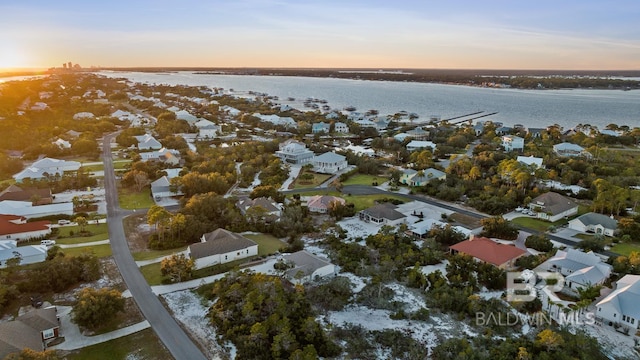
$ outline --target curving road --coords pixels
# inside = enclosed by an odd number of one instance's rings
[[[118,196],[111,152],[111,141],[117,134],[111,134],[104,137],[103,146],[104,176],[107,205],[108,226],[113,257],[126,284],[138,306],[154,331],[175,359],[182,360],[205,360],[206,358],[200,349],[196,346],[162,304],[142,275],[131,254],[125,237],[122,219],[134,212],[119,208]]]

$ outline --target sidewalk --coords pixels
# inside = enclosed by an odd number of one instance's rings
[[[289,178],[284,182],[279,190],[284,191],[289,190],[289,187],[298,176],[300,172],[302,167],[299,165],[290,165],[289,170]]]
[[[108,244],[111,242],[108,238],[107,240],[105,240],[90,242],[74,244],[57,244],[60,248],[64,249],[69,248],[74,248],[92,246]]]
[[[159,263],[160,262],[164,259],[174,255],[178,255],[183,254],[187,257],[187,251],[189,250],[185,250],[181,252],[177,252],[173,254],[162,257],[146,260],[136,261],[136,265],[139,267],[155,263]]]
[[[61,334],[66,340],[62,343],[51,347],[52,349],[61,350],[74,350],[101,343],[132,334],[150,327],[149,323],[146,320],[136,324],[107,333],[93,336],[88,336],[82,335],[78,326],[71,321],[71,313],[72,307],[68,306],[57,306],[58,311],[58,315],[60,319],[60,328]]]

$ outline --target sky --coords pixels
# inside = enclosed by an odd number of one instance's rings
[[[509,0],[394,0],[153,0],[70,1],[66,0],[0,0],[0,68],[49,68],[70,61],[85,67],[286,67],[309,68],[379,68],[506,69],[639,70],[640,64],[640,1],[634,0],[543,0],[531,1]]]

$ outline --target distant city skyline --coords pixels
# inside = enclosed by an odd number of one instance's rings
[[[330,68],[399,68],[606,70],[640,70],[640,2],[629,0],[607,2],[590,0],[547,1],[526,2],[518,1],[396,1],[364,0],[342,1],[265,0],[213,1],[184,0],[177,2],[162,0],[93,2],[36,0],[23,2],[9,1],[0,2],[0,68],[47,68],[69,62],[83,66],[124,67],[295,67]]]

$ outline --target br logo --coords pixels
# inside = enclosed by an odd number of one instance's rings
[[[564,278],[560,273],[550,272],[536,272],[532,270],[525,270],[521,272],[507,272],[507,293],[506,300],[512,302],[527,302],[532,301],[537,297],[538,291],[543,291],[545,288],[552,292],[559,292],[564,286]],[[539,280],[541,285],[536,286]]]

